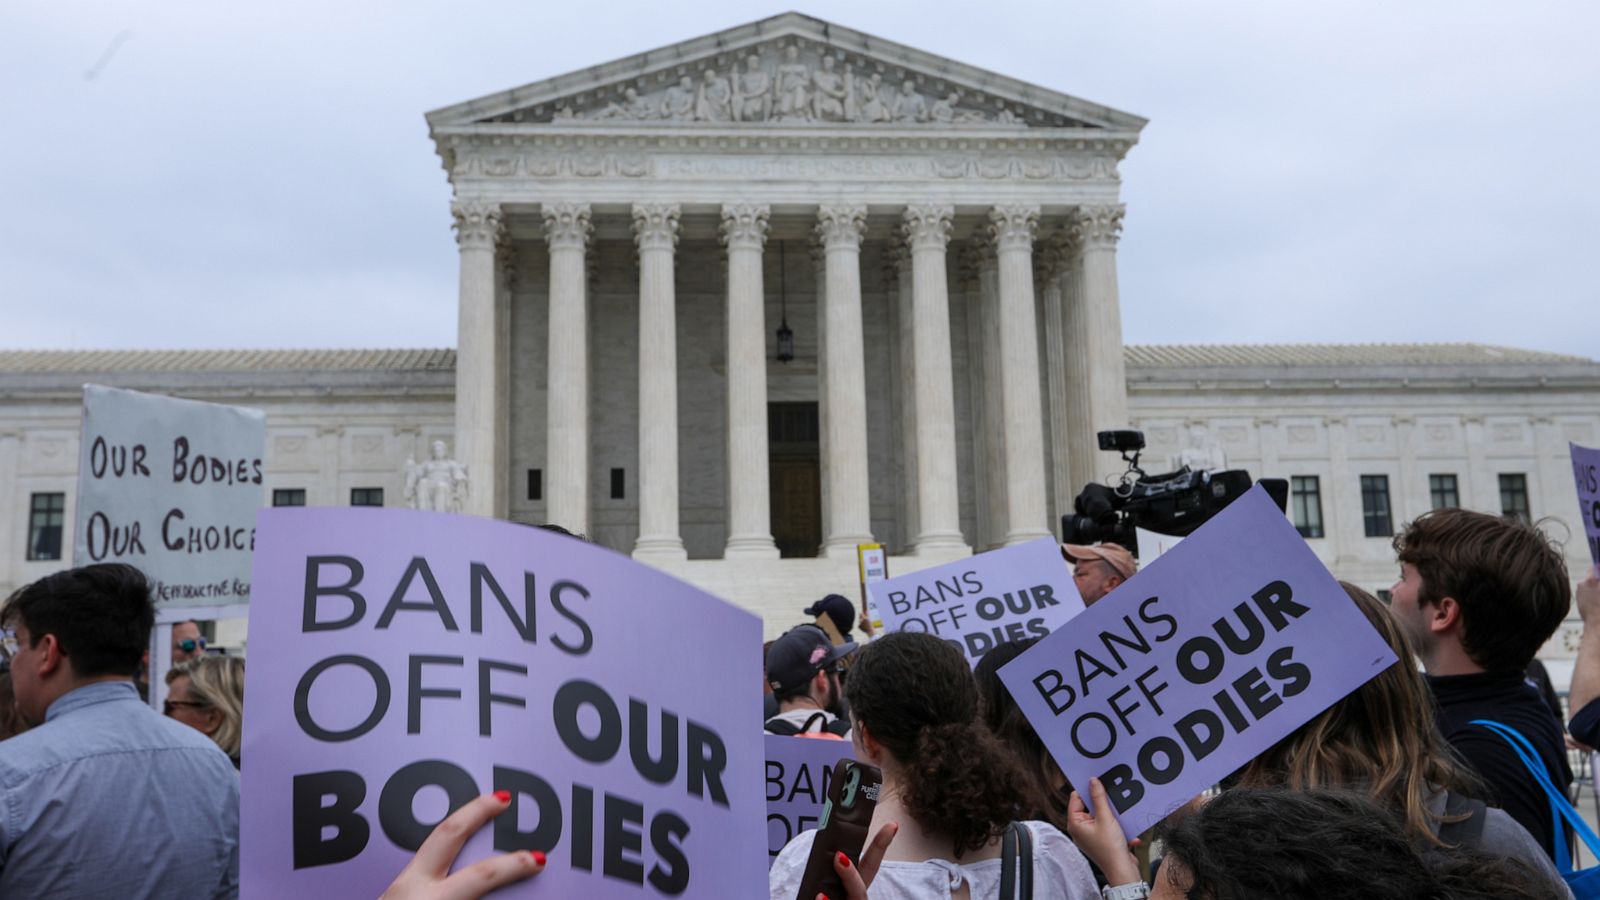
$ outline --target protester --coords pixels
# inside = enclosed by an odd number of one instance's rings
[[[1488,728],[1471,724],[1478,719],[1497,721],[1517,730],[1534,746],[1553,783],[1563,790],[1572,782],[1561,725],[1523,675],[1531,659],[1560,624],[1570,608],[1571,592],[1562,555],[1536,527],[1522,521],[1458,509],[1440,509],[1420,517],[1393,539],[1402,575],[1392,589],[1391,609],[1411,640],[1425,668],[1442,735],[1488,785],[1490,804],[1500,806],[1533,835],[1552,858],[1554,853],[1553,820],[1548,800],[1511,745]]]
[[[510,807],[510,793],[501,791],[478,797],[462,806],[436,826],[401,873],[381,896],[379,900],[477,900],[506,885],[526,879],[543,871],[547,860],[542,851],[517,851],[480,860],[452,874],[450,870],[466,841],[484,825]]]
[[[1001,869],[1002,835],[1024,804],[1024,775],[978,718],[977,690],[962,651],[929,634],[899,632],[886,635],[860,650],[847,679],[856,758],[882,769],[883,779],[869,832],[885,842],[884,828],[898,825],[877,872],[871,893],[876,900],[960,896],[983,900],[997,895]],[[1035,852],[1032,860],[1034,897],[1097,899],[1098,895],[1087,861],[1059,830],[1044,822],[1027,821]],[[816,832],[810,829],[794,837],[774,861],[768,876],[771,900],[794,900]]]
[[[1360,792],[1395,816],[1413,841],[1423,850],[1462,844],[1495,855],[1521,859],[1558,886],[1561,879],[1551,860],[1523,827],[1502,810],[1487,808],[1468,799],[1484,792],[1482,783],[1463,769],[1428,716],[1430,701],[1425,681],[1415,667],[1413,649],[1398,621],[1377,598],[1353,585],[1342,584],[1351,599],[1393,649],[1397,661],[1258,756],[1244,770],[1238,782],[1243,787],[1307,790],[1335,788]]]
[[[1569,703],[1571,714],[1569,729],[1573,739],[1590,748],[1600,747],[1600,567],[1596,567],[1577,588],[1574,598],[1584,626],[1570,684]]]
[[[1047,822],[1064,832],[1068,823],[1067,811],[1070,788],[1066,777],[998,675],[998,670],[1036,643],[1038,637],[1001,643],[981,657],[973,671],[980,699],[980,717],[988,729],[1017,760],[1026,778],[1023,813],[1028,818]]]
[[[207,735],[228,755],[236,770],[240,765],[240,748],[244,691],[244,660],[238,657],[206,656],[180,664],[167,674],[168,691],[164,706],[165,714]]]
[[[767,678],[779,711],[764,722],[764,730],[772,734],[848,738],[851,724],[842,717],[844,698],[840,677],[840,662],[856,651],[857,645],[850,643],[835,646],[819,627],[802,624],[781,636],[769,646],[766,661]]]
[[[193,620],[186,620],[173,625],[171,635],[171,664],[176,666],[205,655],[207,643],[201,632],[198,623]]]
[[[230,898],[238,894],[239,779],[218,747],[197,731],[158,715],[140,701],[133,682],[155,620],[149,584],[138,570],[122,564],[101,564],[59,572],[19,589],[0,610],[0,627],[14,629],[16,645],[11,662],[18,712],[36,727],[5,742],[0,755],[0,793],[7,809],[0,819],[0,897]]]
[[[1090,779],[1093,814],[1077,792],[1072,797],[1073,839],[1105,868],[1113,886],[1104,893],[1107,900],[1179,900],[1322,900],[1335,897],[1368,900],[1487,900],[1492,897],[1550,900],[1569,896],[1563,888],[1540,877],[1522,861],[1467,851],[1422,852],[1393,817],[1359,793],[1327,790],[1239,789],[1226,791],[1194,812],[1171,819],[1157,832],[1166,852],[1153,891],[1142,882],[1116,817],[1099,812],[1111,807],[1099,779]]]
[[[1131,553],[1119,544],[1111,543],[1100,543],[1092,546],[1061,544],[1063,557],[1073,564],[1073,580],[1086,606],[1091,606],[1135,574],[1137,565]]]
[[[854,606],[844,595],[830,594],[803,610],[803,614],[817,618],[825,616],[837,632],[840,639],[846,641],[850,640],[852,626],[856,619]]]

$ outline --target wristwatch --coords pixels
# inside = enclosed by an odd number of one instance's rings
[[[1115,886],[1106,886],[1101,889],[1102,900],[1145,900],[1150,897],[1150,889],[1147,883],[1141,881]]]

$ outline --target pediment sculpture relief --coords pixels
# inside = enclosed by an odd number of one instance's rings
[[[930,88],[926,76],[869,60],[848,58],[827,48],[807,49],[791,43],[754,49],[740,59],[679,67],[664,79],[661,73],[499,118],[512,121],[564,121],[754,123],[994,125],[1026,126],[1029,111],[1000,97],[969,91],[935,79]],[[1054,114],[1035,118],[1035,124],[1059,127],[1088,124]]]

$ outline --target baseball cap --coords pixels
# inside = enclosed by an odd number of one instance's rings
[[[766,659],[767,679],[774,692],[783,692],[803,685],[818,673],[857,650],[857,645],[851,641],[835,647],[821,629],[813,625],[801,625],[783,634],[769,646]]]
[[[1061,544],[1063,556],[1072,561],[1081,561],[1100,560],[1106,562],[1124,579],[1130,578],[1135,574],[1137,565],[1131,553],[1120,545],[1112,543],[1101,543],[1091,546],[1067,544]]]
[[[829,616],[840,635],[848,635],[855,622],[855,608],[848,599],[839,594],[830,594],[803,610],[803,614],[815,617],[824,614]]]

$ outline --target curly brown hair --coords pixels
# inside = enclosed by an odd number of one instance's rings
[[[902,800],[919,825],[927,831],[949,836],[955,856],[981,849],[998,839],[1022,809],[1025,777],[1014,758],[978,720],[978,692],[964,655],[950,643],[927,634],[899,632],[884,636],[862,648],[848,674],[845,692],[855,720],[902,766]]]

